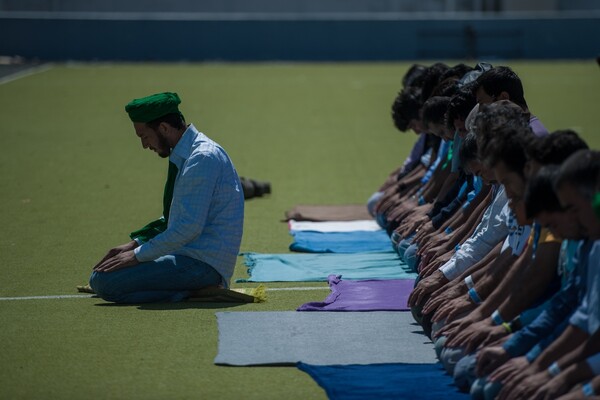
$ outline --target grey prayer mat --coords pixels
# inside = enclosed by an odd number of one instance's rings
[[[321,365],[393,363],[433,363],[437,362],[433,345],[414,321],[410,313],[396,312],[382,312],[306,313],[292,311],[292,312],[217,312],[219,335],[218,353],[214,363],[239,366],[260,365],[294,364],[300,361],[308,364]]]

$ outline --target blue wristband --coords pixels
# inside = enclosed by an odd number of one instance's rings
[[[583,394],[587,397],[591,397],[596,395],[595,391],[593,387],[589,381],[587,384],[583,385],[582,390]]]
[[[498,310],[496,310],[492,313],[491,317],[495,325],[501,325],[505,322]]]
[[[477,292],[476,291],[475,287],[473,287],[469,289],[468,294],[475,304],[480,304],[482,301]]]

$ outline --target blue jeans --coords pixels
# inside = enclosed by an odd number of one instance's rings
[[[367,207],[369,214],[375,218],[376,216],[375,208],[377,204],[383,196],[384,192],[379,191],[374,193],[373,194],[370,198],[369,198],[367,203]]]
[[[407,249],[411,246],[413,240],[416,235],[414,232],[405,238],[401,239],[398,241],[397,252],[401,259],[404,261],[405,253]]]
[[[418,250],[418,245],[415,243],[411,243],[409,247],[405,250],[403,259],[406,263],[409,268],[412,272],[418,272],[418,267],[420,262],[420,258],[417,254]]]
[[[189,257],[177,255],[168,255],[149,262],[144,262],[132,267],[123,268],[113,272],[93,272],[90,278],[90,285],[97,295],[109,302],[136,304],[156,302],[179,302],[190,296],[190,292],[207,286],[217,285],[221,284],[221,275],[208,264]]]

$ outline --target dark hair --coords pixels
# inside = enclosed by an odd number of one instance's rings
[[[450,68],[441,76],[440,80],[443,81],[449,78],[453,78],[460,79],[466,74],[469,72],[474,70],[474,68],[467,65],[463,63],[459,63]]]
[[[397,96],[392,105],[392,117],[395,125],[400,131],[405,132],[408,128],[411,119],[419,119],[419,111],[422,105],[418,90],[410,88],[401,91]]]
[[[537,174],[530,178],[527,184],[524,196],[525,207],[527,218],[532,219],[542,212],[557,212],[563,210],[554,190],[553,183],[558,173],[559,169],[558,165],[551,164],[544,166],[538,170]]]
[[[576,151],[589,148],[585,141],[574,131],[568,130],[558,130],[550,134],[543,137],[533,136],[526,149],[528,157],[542,164],[560,164]]]
[[[465,120],[470,112],[477,103],[474,95],[471,91],[465,90],[459,90],[450,100],[445,117],[446,125],[450,130],[454,131],[454,120],[458,119]]]
[[[415,81],[424,73],[427,67],[423,65],[417,64],[413,64],[409,69],[404,75],[402,80],[402,84],[404,88],[412,86]]]
[[[480,105],[477,114],[474,119],[473,125],[477,136],[479,156],[480,160],[486,161],[493,150],[494,140],[499,130],[505,132],[510,130],[524,134],[524,139],[522,145],[528,144],[532,133],[529,124],[529,114],[524,112],[522,108],[506,99],[495,103]]]
[[[459,153],[458,154],[461,167],[465,170],[468,163],[472,161],[477,159],[478,155],[478,151],[476,135],[472,132],[470,132],[465,137],[460,145]]]
[[[427,152],[431,147],[432,151],[432,155],[430,163],[430,166],[437,156],[437,152],[441,141],[441,138],[432,134],[426,134],[425,144],[424,148],[424,152]]]
[[[524,92],[521,80],[511,68],[506,66],[499,66],[484,72],[478,77],[473,86],[473,90],[475,91],[481,87],[489,95],[493,97],[497,97],[503,92],[508,93],[510,100],[520,106],[524,109],[528,109],[524,96]]]
[[[156,130],[160,124],[164,122],[177,129],[185,129],[186,125],[184,117],[181,113],[170,113],[156,119],[152,121],[146,123],[150,128]]]
[[[526,144],[530,139],[530,135],[533,135],[528,126],[524,127],[520,124],[513,121],[509,121],[504,125],[498,127],[489,138],[488,142],[484,144],[483,150],[478,141],[478,146],[480,158],[483,161],[490,167],[496,166],[499,162],[503,162],[507,168],[524,178],[524,168],[527,161],[527,157],[525,151]]]
[[[431,94],[430,98],[436,96],[451,97],[458,92],[458,84],[457,86],[458,79],[455,77],[451,77],[441,81],[433,90]]]
[[[432,93],[434,88],[441,82],[441,77],[449,68],[446,64],[442,63],[435,63],[427,68],[421,78],[421,98],[422,102],[426,101],[430,97]]]
[[[581,195],[590,200],[593,198],[600,173],[600,152],[592,150],[579,150],[567,158],[561,165],[554,183],[554,189],[557,190],[567,183],[575,187]]]
[[[443,124],[444,122],[444,117],[451,99],[448,97],[437,96],[433,96],[426,101],[423,105],[422,110],[422,120],[425,125],[430,124],[428,123]]]

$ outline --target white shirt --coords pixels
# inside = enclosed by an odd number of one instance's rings
[[[226,286],[232,277],[242,237],[244,210],[244,199],[238,175],[229,157],[223,148],[190,125],[170,154],[170,161],[177,166],[179,171],[175,181],[172,201],[166,230],[134,250],[136,257],[140,262],[151,261],[164,255],[183,255],[199,260],[208,264],[221,274]]]
[[[470,267],[479,261],[495,247],[499,243],[509,235],[509,228],[504,213],[508,203],[505,191],[504,186],[500,185],[491,204],[487,208],[480,223],[476,228],[471,237],[462,244],[457,252],[439,269],[449,281],[457,278]]]

